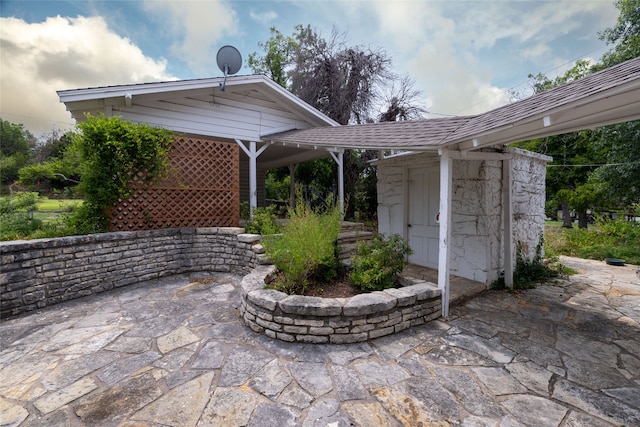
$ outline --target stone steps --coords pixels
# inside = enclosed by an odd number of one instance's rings
[[[364,230],[364,224],[360,223],[348,222],[343,222],[341,231],[338,237],[339,257],[341,263],[346,266],[351,265],[351,258],[355,253],[360,242],[369,241],[375,236],[374,232]]]

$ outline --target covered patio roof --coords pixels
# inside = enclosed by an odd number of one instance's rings
[[[318,147],[331,146],[360,149],[426,151],[438,151],[445,147],[450,150],[465,151],[484,147],[559,134],[633,120],[640,119],[640,58],[636,58],[594,74],[479,115],[400,122],[390,122],[288,131],[262,137],[274,143],[309,145]]]

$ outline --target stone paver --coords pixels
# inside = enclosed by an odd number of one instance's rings
[[[204,288],[184,275],[137,285],[65,303],[0,323],[0,426],[311,426],[505,426],[598,427],[640,426],[640,282],[632,266],[616,267],[597,261],[562,258],[563,263],[580,271],[569,279],[517,293],[488,291],[452,309],[450,318],[418,326],[394,335],[350,345],[287,343],[256,334],[241,324],[238,311],[240,275],[216,274],[215,285]]]

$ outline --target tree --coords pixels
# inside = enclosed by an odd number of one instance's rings
[[[19,169],[30,163],[32,158],[32,150],[35,140],[32,134],[21,124],[16,124],[0,119],[0,184],[10,184],[17,179]]]
[[[603,55],[600,64],[596,65],[595,69],[603,69],[636,57],[640,56],[640,0],[617,0],[615,4],[620,13],[616,23],[613,27],[606,29],[599,34],[600,39],[612,45],[612,49]]]
[[[633,121],[600,128],[594,131],[584,131],[537,140],[522,144],[536,151],[552,155],[554,159],[547,172],[547,200],[555,200],[562,208],[566,226],[570,226],[568,211],[570,207],[578,211],[579,227],[586,227],[586,210],[595,206],[596,202],[601,208],[618,209],[631,206],[640,200],[640,121]],[[600,33],[598,37],[613,46],[595,65],[585,60],[580,60],[566,73],[552,80],[540,73],[528,76],[533,79],[532,89],[536,93],[575,80],[593,72],[598,71],[640,55],[640,0],[617,0],[616,6],[620,12],[616,24]]]
[[[68,132],[61,134],[55,130],[50,133],[43,136],[36,144],[34,148],[34,161],[41,163],[51,159],[60,159],[63,157],[65,149],[72,143],[73,132]]]
[[[33,148],[35,140],[32,134],[21,124],[16,124],[0,119],[0,154],[7,156],[11,156],[18,153],[29,155],[32,148]]]
[[[371,111],[374,101],[378,95],[377,85],[390,77],[390,60],[383,51],[355,46],[347,46],[344,37],[333,31],[328,42],[309,26],[305,27],[298,25],[294,34],[295,46],[293,53],[293,67],[289,72],[291,92],[344,126],[349,123],[364,123],[372,116]]]
[[[72,149],[73,132],[68,132],[61,135],[56,131],[44,136],[36,145],[33,151],[35,162],[21,168],[18,173],[18,181],[21,185],[26,186],[33,185],[37,183],[41,184],[40,191],[44,191],[51,189],[59,191],[67,189],[76,185],[80,178],[80,165],[77,154]]]
[[[291,37],[286,37],[275,28],[277,27],[270,27],[271,36],[265,43],[259,42],[258,46],[264,50],[265,54],[261,56],[254,52],[249,55],[248,60],[249,67],[256,73],[265,74],[281,86],[287,89],[287,78],[286,69],[291,61],[291,53],[297,46],[295,40]]]
[[[379,122],[393,121],[416,120],[423,118],[423,114],[427,111],[420,106],[418,100],[422,93],[420,90],[415,89],[415,81],[408,76],[405,76],[397,80],[392,81],[390,89],[385,94],[384,104],[386,105],[386,109],[379,115]]]
[[[546,194],[547,200],[554,200],[562,210],[563,226],[568,228],[572,227],[570,208],[576,209],[579,217],[586,218],[586,210],[590,207],[583,204],[575,206],[570,203],[574,198],[571,193],[588,181],[590,173],[595,169],[582,166],[597,163],[598,156],[592,144],[593,132],[587,130],[538,139],[513,145],[551,156],[553,160],[547,169],[546,186]],[[571,69],[554,79],[549,78],[541,73],[534,75],[529,75],[534,93],[540,93],[557,86],[571,82],[590,73],[591,62],[584,60],[579,60]],[[586,224],[585,222],[579,222],[579,225]]]
[[[596,169],[590,178],[602,188],[601,193],[606,195],[611,205],[615,207],[629,207],[635,203],[640,202],[640,121],[635,121],[604,127],[597,132],[597,136],[594,142],[595,149],[603,153],[603,163],[607,165]]]
[[[543,92],[550,89],[579,79],[591,73],[594,65],[588,60],[581,59],[576,61],[573,67],[567,71],[563,75],[557,76],[554,80],[541,73],[535,75],[529,74],[527,78],[532,79],[531,86],[535,94]]]
[[[595,142],[598,149],[606,153],[605,159],[607,166],[600,167],[594,173],[592,179],[598,182],[601,187],[607,187],[602,193],[608,194],[612,205],[619,207],[629,207],[640,202],[640,120],[602,127]],[[616,0],[616,6],[620,13],[614,26],[605,30],[599,34],[600,38],[612,46],[611,50],[604,54],[600,62],[593,67],[594,72],[640,56],[640,0]]]
[[[348,46],[343,35],[334,29],[327,40],[310,26],[297,25],[291,37],[285,37],[275,28],[271,28],[271,37],[267,42],[258,44],[264,51],[263,55],[251,53],[249,63],[254,72],[265,73],[300,98],[342,125],[369,122],[382,115],[387,120],[417,118],[421,109],[411,104],[420,93],[413,88],[413,83],[408,77],[400,81],[397,93],[390,92],[386,98],[382,87],[388,86],[398,78],[390,72],[391,61],[384,51],[360,46]],[[301,166],[296,173],[299,180],[306,184],[314,183],[322,185],[321,191],[330,192],[338,181],[331,159],[321,159]],[[357,192],[356,184],[363,176],[372,177],[368,172],[363,174],[370,156],[353,150],[347,150],[344,155],[345,193],[352,196]],[[349,197],[346,216],[353,217],[356,197]],[[381,101],[390,103],[382,114],[376,113],[376,108]],[[330,178],[324,174],[328,165],[331,172]]]

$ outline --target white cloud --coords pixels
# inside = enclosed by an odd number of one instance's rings
[[[237,14],[228,1],[194,1],[184,0],[160,1],[146,0],[144,4],[145,9],[162,17],[161,21],[164,25],[164,30],[168,31],[171,39],[176,41],[170,47],[171,52],[178,58],[186,63],[192,71],[201,74],[210,75],[213,70],[217,70],[216,57],[219,41],[225,36],[236,35],[238,26]]]
[[[253,9],[251,9],[249,15],[250,13],[250,18],[264,25],[267,25],[273,21],[278,18],[278,14],[273,11],[257,12]]]
[[[487,72],[483,73],[476,56],[472,53],[475,48],[471,42],[460,36],[461,32],[458,24],[453,18],[444,16],[437,3],[402,2],[391,7],[385,4],[378,4],[382,32],[388,37],[392,38],[397,46],[401,46],[401,54],[407,65],[408,74],[416,80],[417,85],[426,94],[429,110],[435,113],[463,115],[472,114],[502,105],[507,101],[503,89],[490,85],[491,75]]]
[[[519,2],[470,1],[458,2],[433,2],[401,1],[367,3],[375,13],[379,31],[378,38],[387,41],[397,49],[395,64],[406,63],[406,72],[416,80],[417,86],[426,94],[430,111],[446,114],[476,114],[509,102],[509,88],[498,86],[492,82],[497,73],[501,71],[501,79],[505,81],[503,69],[515,70],[518,63],[531,68],[520,76],[563,63],[568,63],[587,52],[577,52],[568,44],[572,40],[583,39],[587,35],[596,40],[598,28],[605,28],[615,21],[616,10],[610,3],[597,1]],[[563,40],[569,34],[570,38]]]
[[[535,59],[543,57],[552,53],[552,49],[548,44],[544,43],[537,43],[530,46],[525,47],[520,50],[520,58],[529,59]]]
[[[52,126],[59,129],[70,127],[73,121],[56,94],[57,90],[174,79],[166,71],[166,61],[155,60],[145,56],[142,51],[129,40],[112,32],[101,17],[89,17],[65,18],[57,16],[40,23],[30,23],[14,18],[0,18],[0,62],[1,66],[0,93],[0,110],[3,114],[3,119],[16,123],[22,123],[35,135],[50,131]]]

